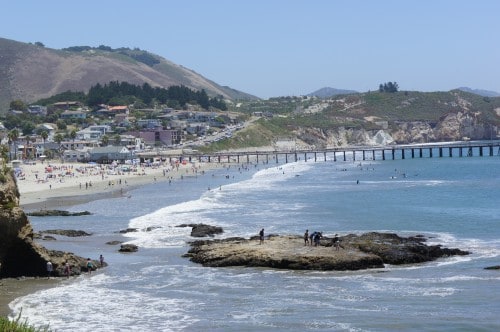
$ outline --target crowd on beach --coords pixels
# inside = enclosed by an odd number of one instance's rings
[[[123,190],[123,186],[132,185],[140,185],[150,183],[160,179],[168,180],[181,179],[185,176],[196,176],[203,173],[206,167],[217,167],[217,165],[208,166],[203,163],[185,163],[164,161],[128,164],[118,164],[114,163],[105,165],[92,163],[66,163],[51,161],[21,164],[14,169],[18,187],[21,194],[21,204],[29,204],[52,197],[85,195],[97,192],[102,192],[119,189],[117,185],[121,185],[119,190]]]

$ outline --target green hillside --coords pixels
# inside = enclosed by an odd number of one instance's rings
[[[237,110],[248,114],[260,112],[273,116],[273,121],[287,125],[326,127],[345,125],[350,122],[354,124],[359,121],[364,122],[367,117],[374,117],[379,120],[392,121],[418,121],[435,122],[448,113],[466,110],[479,113],[480,117],[486,122],[490,122],[496,125],[500,125],[500,119],[495,110],[500,108],[500,97],[483,97],[478,95],[457,90],[445,92],[426,92],[408,91],[392,93],[371,92],[339,96],[325,100],[321,100],[312,98],[292,97],[275,98],[267,100],[248,102],[240,106]],[[327,107],[323,108],[321,112],[308,112],[307,108],[320,103],[328,103]]]

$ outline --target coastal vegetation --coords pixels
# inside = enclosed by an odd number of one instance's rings
[[[29,324],[25,321],[22,321],[20,316],[15,319],[16,320],[10,321],[8,318],[4,317],[0,317],[0,331],[7,332],[50,332],[49,327],[37,328]]]

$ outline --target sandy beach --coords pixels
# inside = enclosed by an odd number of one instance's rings
[[[129,164],[125,167],[76,163],[63,163],[56,161],[35,162],[37,163],[21,164],[16,170],[17,182],[20,194],[20,206],[26,211],[33,211],[43,209],[62,209],[69,206],[109,197],[127,195],[130,190],[142,185],[152,184],[156,181],[180,181],[185,177],[202,176],[206,171],[227,166],[222,163],[159,163],[133,166]],[[0,316],[8,316],[10,312],[9,303],[19,297],[24,296],[42,289],[55,286],[60,280],[55,278],[48,280],[44,278],[21,278],[17,279],[0,279]]]
[[[212,163],[157,163],[145,165],[101,165],[77,163],[65,163],[46,161],[44,163],[22,164],[17,171],[17,182],[20,193],[20,205],[24,210],[54,209],[112,196],[126,195],[127,191],[135,187],[152,183],[156,181],[174,181],[191,176],[200,176],[207,170],[225,166],[224,164]]]

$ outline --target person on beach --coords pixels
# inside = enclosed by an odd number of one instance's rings
[[[340,245],[340,241],[338,235],[339,234],[335,234],[333,240],[333,245],[335,249],[335,250],[339,250]]]
[[[90,275],[93,268],[93,265],[89,257],[87,260],[87,261],[86,265],[89,276]]]
[[[51,262],[49,261],[47,261],[46,266],[47,274],[47,278],[48,280],[51,276],[53,271],[53,266]]]
[[[259,234],[260,243],[258,244],[263,244],[264,242],[264,228],[262,228],[259,233]]]
[[[101,268],[102,267],[103,267],[104,262],[104,258],[102,254],[101,254],[99,258]]]
[[[304,244],[305,246],[309,245],[309,234],[307,229],[304,234]]]

